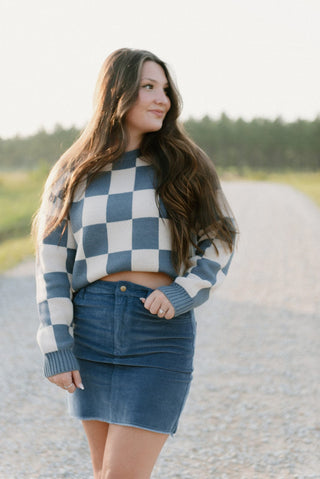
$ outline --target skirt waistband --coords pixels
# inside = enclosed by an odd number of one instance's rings
[[[93,293],[104,294],[124,294],[134,296],[141,295],[145,296],[147,293],[151,293],[154,289],[128,281],[120,280],[122,281],[110,281],[98,280],[94,282],[87,285],[84,289]]]

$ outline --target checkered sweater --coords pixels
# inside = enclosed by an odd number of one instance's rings
[[[72,297],[74,292],[109,274],[122,271],[143,271],[167,273],[174,280],[171,285],[159,288],[171,302],[175,310],[175,315],[179,315],[203,303],[209,295],[222,281],[227,273],[232,256],[217,239],[215,243],[220,251],[218,256],[209,239],[199,236],[198,243],[204,254],[191,253],[191,268],[177,276],[171,260],[171,241],[168,216],[161,199],[157,207],[154,187],[155,177],[153,167],[138,157],[138,150],[127,152],[118,161],[102,170],[94,180],[83,184],[76,190],[65,230],[61,237],[63,226],[59,227],[38,244],[36,268],[37,299],[40,322],[37,339],[45,358],[45,375],[48,376],[80,368],[72,352],[73,340],[72,328],[73,318],[73,310]],[[41,223],[45,224],[45,214]]]

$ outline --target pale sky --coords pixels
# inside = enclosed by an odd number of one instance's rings
[[[0,138],[7,138],[17,134],[26,135],[34,133],[43,127],[50,131],[57,122],[66,127],[72,126],[83,127],[91,115],[93,91],[100,67],[108,54],[121,47],[139,48],[152,51],[167,63],[173,72],[184,101],[183,119],[190,117],[201,118],[205,113],[216,119],[223,111],[232,118],[250,119],[254,117],[275,118],[280,115],[285,121],[293,121],[298,118],[313,119],[320,114],[320,0],[49,0],[0,0],[0,57],[1,61],[0,116]]]

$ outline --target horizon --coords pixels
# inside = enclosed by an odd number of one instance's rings
[[[293,120],[288,121],[280,116],[274,118],[260,117],[254,117],[250,119],[246,120],[241,117],[236,118],[232,118],[223,111],[218,117],[213,117],[209,115],[205,114],[200,118],[195,118],[191,116],[183,120],[182,123],[186,122],[191,121],[201,122],[204,118],[208,117],[210,121],[216,122],[220,121],[222,116],[225,116],[232,122],[242,121],[248,124],[254,121],[259,120],[268,122],[273,123],[279,121],[285,125],[289,125],[294,124],[301,121],[304,122],[311,123],[315,121],[320,121],[320,112],[313,119],[303,118],[297,118]],[[17,139],[26,139],[35,136],[44,132],[49,135],[54,134],[57,129],[61,129],[65,131],[73,129],[79,130],[80,132],[84,129],[86,125],[81,126],[79,127],[74,124],[72,125],[66,126],[58,122],[56,124],[48,128],[41,126],[36,131],[29,133],[24,134],[20,133],[17,133],[12,136],[8,137],[1,137],[0,135],[0,140],[3,141]]]

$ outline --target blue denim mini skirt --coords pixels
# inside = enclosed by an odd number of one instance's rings
[[[68,394],[69,411],[71,415],[83,420],[98,420],[110,423],[136,427],[173,435],[176,431],[179,419],[188,394],[192,377],[196,325],[193,310],[168,320],[161,319],[147,311],[139,298],[146,298],[153,290],[149,288],[126,281],[113,282],[97,281],[76,292],[74,299],[74,352],[79,362],[84,390],[77,389],[73,394]]]

